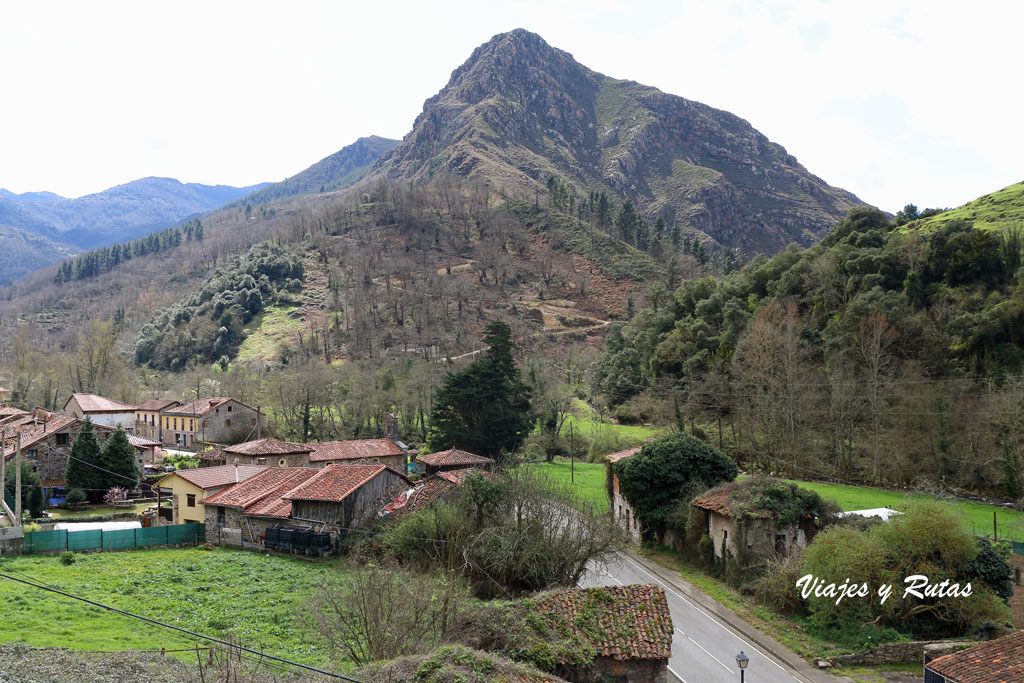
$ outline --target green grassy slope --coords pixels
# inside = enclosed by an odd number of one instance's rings
[[[983,196],[968,203],[940,214],[909,224],[924,230],[931,230],[951,220],[958,219],[972,221],[977,229],[999,230],[1024,223],[1024,181]]]
[[[916,499],[933,499],[933,496],[857,486],[797,481],[800,486],[814,491],[823,497],[836,500],[844,511],[882,507],[904,508],[908,501]],[[1024,542],[1024,513],[996,506],[959,499],[946,499],[947,503],[964,515],[964,525],[974,533],[991,536],[993,532],[993,513],[995,513],[1000,537]]]
[[[299,621],[303,602],[312,594],[317,578],[329,565],[235,550],[172,549],[79,554],[75,563],[66,567],[52,554],[0,558],[0,571],[53,586],[64,591],[214,637],[232,636],[251,647],[264,649],[267,653],[313,665],[337,665],[308,636]],[[0,604],[5,605],[0,622],[0,642],[22,641],[34,646],[97,650],[151,649],[155,647],[187,648],[195,644],[186,636],[3,579],[0,583]]]

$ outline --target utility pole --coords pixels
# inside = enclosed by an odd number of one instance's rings
[[[571,467],[571,482],[574,483],[574,438],[573,425],[574,424],[570,423],[570,445]]]
[[[6,464],[6,429],[2,429],[0,432],[0,502],[5,500]],[[0,505],[0,513],[2,513],[2,505]],[[0,514],[0,518],[2,518],[4,514]]]
[[[17,526],[22,526],[22,465],[21,434],[19,430],[16,439],[15,486],[15,513]]]

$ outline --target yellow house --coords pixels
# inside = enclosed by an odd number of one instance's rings
[[[165,493],[169,490],[172,497],[173,524],[198,523],[205,523],[205,508],[198,501],[234,484],[245,480],[266,469],[264,465],[225,465],[221,466],[193,469],[179,470],[161,479],[153,486],[160,487]]]
[[[135,413],[136,424],[135,433],[141,436],[162,441],[162,426],[161,413],[165,410],[171,409],[181,405],[178,401],[166,399],[149,399],[136,406]]]

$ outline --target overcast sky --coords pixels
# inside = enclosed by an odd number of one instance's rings
[[[911,201],[919,206],[952,206],[1024,179],[1020,64],[1024,3],[867,0],[749,2],[701,1],[529,0],[504,4],[479,2],[178,2],[4,2],[0,7],[0,186],[16,192],[44,189],[75,197],[148,175],[175,177],[185,182],[239,185],[280,180],[370,133],[399,139],[408,132],[425,99],[438,91],[477,45],[516,26],[535,31],[591,68],[611,76],[634,80],[738,114],[791,153],[812,172],[891,212]]]

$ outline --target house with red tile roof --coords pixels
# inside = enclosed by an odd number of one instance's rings
[[[41,411],[37,414],[25,415],[25,420],[15,425],[7,424],[2,426],[4,437],[2,452],[6,462],[10,463],[16,456],[17,437],[20,433],[23,456],[41,478],[45,499],[52,501],[63,502],[66,468],[72,444],[84,427],[86,421],[69,415]],[[101,447],[115,428],[94,424],[93,429],[98,443]],[[141,463],[145,449],[135,445]],[[123,486],[127,488],[135,488],[127,480]]]
[[[90,393],[73,393],[63,406],[63,413],[81,419],[90,419],[94,424],[134,431],[135,425],[135,406]]]
[[[664,589],[656,585],[633,584],[623,586],[562,590],[543,595],[535,599],[535,612],[553,631],[572,634],[572,639],[591,650],[596,678],[650,683],[668,681],[668,660],[671,655],[673,625]],[[575,671],[566,670],[566,677],[574,678]],[[558,662],[565,667],[568,662]]]
[[[412,482],[402,474],[378,463],[332,464],[322,468],[296,467],[272,467],[244,481],[199,501],[204,505],[208,541],[223,544],[243,545],[261,543],[268,526],[306,527],[329,532],[337,540],[345,537],[351,528],[359,526],[374,517],[382,501],[395,494],[397,489],[408,487]]]
[[[610,454],[605,456],[612,485],[611,490],[611,508],[613,519],[618,525],[624,529],[635,543],[641,543],[641,526],[633,510],[619,489],[619,480],[614,471],[615,463],[633,456],[641,450],[642,446],[638,446]]]
[[[221,452],[226,464],[243,464],[266,465],[280,467],[304,467],[310,464],[311,449],[308,445],[284,442],[271,437],[267,437],[230,446],[222,447]]]
[[[163,410],[160,415],[161,423],[161,437],[165,445],[183,448],[197,448],[202,444],[235,444],[261,437],[263,421],[261,412],[233,398],[221,397],[208,397]]]
[[[1024,631],[1016,631],[1015,633],[928,661],[924,664],[925,680],[929,683],[1010,683],[1024,680]]]
[[[380,516],[396,518],[401,515],[420,510],[441,499],[454,489],[464,484],[467,476],[474,473],[487,477],[491,476],[489,472],[476,468],[466,468],[462,469],[440,472],[427,478],[412,488],[402,491],[389,502],[380,512]]]
[[[179,470],[164,477],[153,486],[155,490],[158,486],[164,495],[168,495],[172,498],[173,524],[198,523],[205,523],[205,507],[200,501],[232,485],[246,480],[265,470],[266,466],[243,465],[239,466],[226,465],[222,466]]]
[[[311,450],[309,462],[312,467],[322,467],[332,463],[340,464],[362,460],[377,462],[404,473],[406,469],[407,450],[392,438],[369,439],[323,442],[302,444]]]
[[[818,531],[818,521],[812,515],[804,514],[795,521],[782,521],[778,511],[757,504],[759,487],[774,485],[789,486],[784,482],[766,477],[750,477],[740,482],[727,482],[710,489],[693,500],[691,505],[704,513],[708,533],[713,542],[715,556],[721,559],[729,555],[735,558],[764,557],[774,554],[783,555],[797,548],[805,548]]]
[[[148,399],[137,405],[135,409],[135,433],[141,436],[158,440],[162,442],[162,420],[161,415],[164,411],[182,405],[179,401],[171,399]]]
[[[493,464],[493,459],[457,449],[450,449],[430,454],[417,456],[416,461],[423,469],[428,476],[442,471],[472,467],[476,467],[489,470]]]

